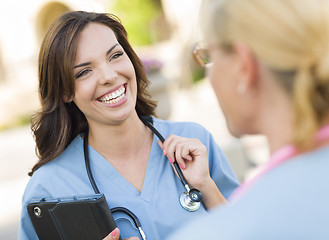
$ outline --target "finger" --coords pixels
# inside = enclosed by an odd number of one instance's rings
[[[193,139],[185,138],[170,134],[168,137],[162,145],[165,153],[171,163],[175,160],[180,164],[182,168],[185,168],[185,160],[192,161],[193,157],[190,151],[194,151],[195,140]],[[189,149],[191,148],[192,150]]]
[[[115,228],[111,233],[106,236],[103,240],[118,240],[120,236],[120,230],[117,228]]]
[[[185,169],[186,165],[185,167],[185,162],[183,158],[182,157],[182,146],[179,144],[177,144],[175,150],[175,159],[179,165],[181,169]]]
[[[158,144],[163,151],[163,155],[166,155],[166,151],[164,147],[164,144],[159,140],[158,139]]]
[[[174,160],[173,154],[168,154],[168,152],[165,147],[163,143],[159,140],[158,144],[159,144],[160,147],[163,151],[163,155],[165,155],[167,159],[168,159],[171,164],[175,161]]]
[[[190,146],[185,144],[185,145],[182,146],[181,154],[183,159],[188,161],[192,161],[193,159],[193,158],[191,154]]]
[[[186,167],[186,161],[192,161],[194,156],[193,156],[192,152],[195,151],[195,142],[192,140],[194,139],[181,139],[184,141],[179,141],[181,142],[177,143],[175,151],[176,151],[176,160],[181,164]]]
[[[176,136],[172,135],[170,135],[165,141],[163,144],[166,154],[166,155],[171,163],[175,161],[175,152],[177,141],[177,140]]]
[[[186,169],[187,165],[187,161],[190,162],[193,160],[193,156],[191,154],[191,149],[193,149],[193,142],[189,140],[190,141],[187,141],[181,142],[176,145],[176,150],[175,154],[176,160],[179,164],[179,165],[182,169]]]

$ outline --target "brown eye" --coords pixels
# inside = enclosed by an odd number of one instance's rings
[[[123,54],[123,52],[117,52],[115,53],[111,56],[110,61],[118,58],[122,56]]]
[[[76,75],[75,76],[76,80],[77,79],[81,77],[86,75],[87,74],[92,70],[89,69],[85,69],[81,71]]]

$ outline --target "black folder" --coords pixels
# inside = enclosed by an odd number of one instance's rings
[[[31,202],[27,206],[27,210],[35,230],[40,240],[46,239],[49,240],[72,240],[77,239],[100,240],[107,236],[116,226],[115,222],[103,194],[97,194],[89,196],[84,196],[69,198],[55,198],[49,199],[45,198]]]

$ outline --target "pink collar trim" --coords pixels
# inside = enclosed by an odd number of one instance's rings
[[[297,150],[295,146],[291,144],[284,146],[276,151],[271,155],[269,160],[267,164],[265,164],[261,171],[254,177],[249,181],[245,182],[238,187],[232,194],[229,198],[229,202],[233,202],[239,199],[250,187],[267,173],[279,165],[289,160],[296,155],[297,155]],[[329,124],[320,129],[315,135],[315,139],[318,143],[323,141],[329,138]]]

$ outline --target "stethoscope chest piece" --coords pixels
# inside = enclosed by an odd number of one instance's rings
[[[191,189],[191,190],[187,192],[188,191],[183,192],[180,196],[180,203],[183,208],[188,211],[192,212],[197,211],[200,207],[201,204],[200,203],[202,199],[202,195],[200,191],[196,189]]]

